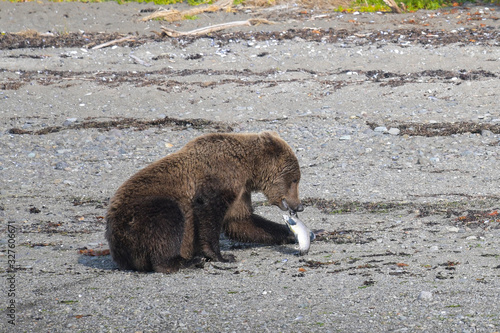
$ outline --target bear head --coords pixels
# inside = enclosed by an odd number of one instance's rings
[[[303,206],[299,198],[299,183],[301,175],[298,161],[290,146],[274,132],[263,132],[258,135],[262,145],[262,153],[259,158],[261,167],[256,169],[262,173],[255,176],[260,178],[260,189],[268,199],[271,204],[278,206],[281,210],[303,211]]]

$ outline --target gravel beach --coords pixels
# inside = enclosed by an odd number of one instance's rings
[[[174,22],[140,20],[161,7],[150,4],[14,3],[0,1],[0,239],[2,332],[500,332],[500,6],[470,5],[404,14],[338,13],[287,6],[202,13],[197,19]],[[179,149],[194,137],[211,132],[256,132],[274,130],[294,148],[302,170],[300,193],[306,208],[299,218],[313,230],[323,230],[306,256],[297,256],[297,246],[267,246],[239,243],[221,237],[222,250],[236,255],[236,263],[211,263],[169,275],[120,271],[107,253],[104,218],[109,198],[128,177],[152,162]],[[236,27],[204,35],[171,38],[162,33],[161,26],[183,32],[216,24],[259,18],[275,23]],[[255,212],[282,223],[282,211],[269,205],[261,194],[254,195]],[[181,3],[175,9],[189,9]]]

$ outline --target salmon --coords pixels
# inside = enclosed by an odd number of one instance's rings
[[[296,213],[295,214],[291,213],[291,216],[287,215],[283,215],[285,222],[288,227],[294,234],[297,241],[299,245],[299,254],[304,255],[308,253],[310,246],[311,241],[315,239],[315,235],[298,217]]]

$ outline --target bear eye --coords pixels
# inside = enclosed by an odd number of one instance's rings
[[[299,180],[296,179],[292,180],[292,183],[297,183],[298,181]]]

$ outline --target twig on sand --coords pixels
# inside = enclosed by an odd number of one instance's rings
[[[251,26],[259,24],[274,24],[274,22],[263,19],[250,19],[245,21],[236,21],[219,24],[201,28],[185,32],[177,31],[163,26],[161,27],[163,34],[170,37],[193,36],[202,35],[217,31],[222,30],[233,27],[240,26]]]
[[[404,12],[401,9],[394,0],[383,0],[383,1],[386,5],[390,7],[392,12],[400,13]]]
[[[231,11],[232,7],[232,0],[220,0],[211,5],[203,6],[198,6],[189,10],[181,11],[176,10],[172,9],[166,10],[161,10],[156,12],[141,19],[141,21],[147,21],[155,19],[161,19],[166,20],[170,22],[182,20],[188,17],[197,15],[201,13],[208,12],[215,12],[221,10]]]
[[[134,61],[135,62],[139,64],[144,66],[149,67],[151,66],[151,64],[141,59],[134,55],[131,54],[129,55]]]
[[[27,38],[46,37],[53,37],[54,35],[55,34],[50,32],[46,33],[40,33],[37,31],[32,29],[28,29],[19,32],[15,32],[11,33],[14,35],[18,35]]]
[[[102,48],[106,47],[119,43],[126,41],[135,41],[135,37],[131,36],[127,36],[125,37],[124,37],[107,42],[97,45],[91,48],[93,50]]]

